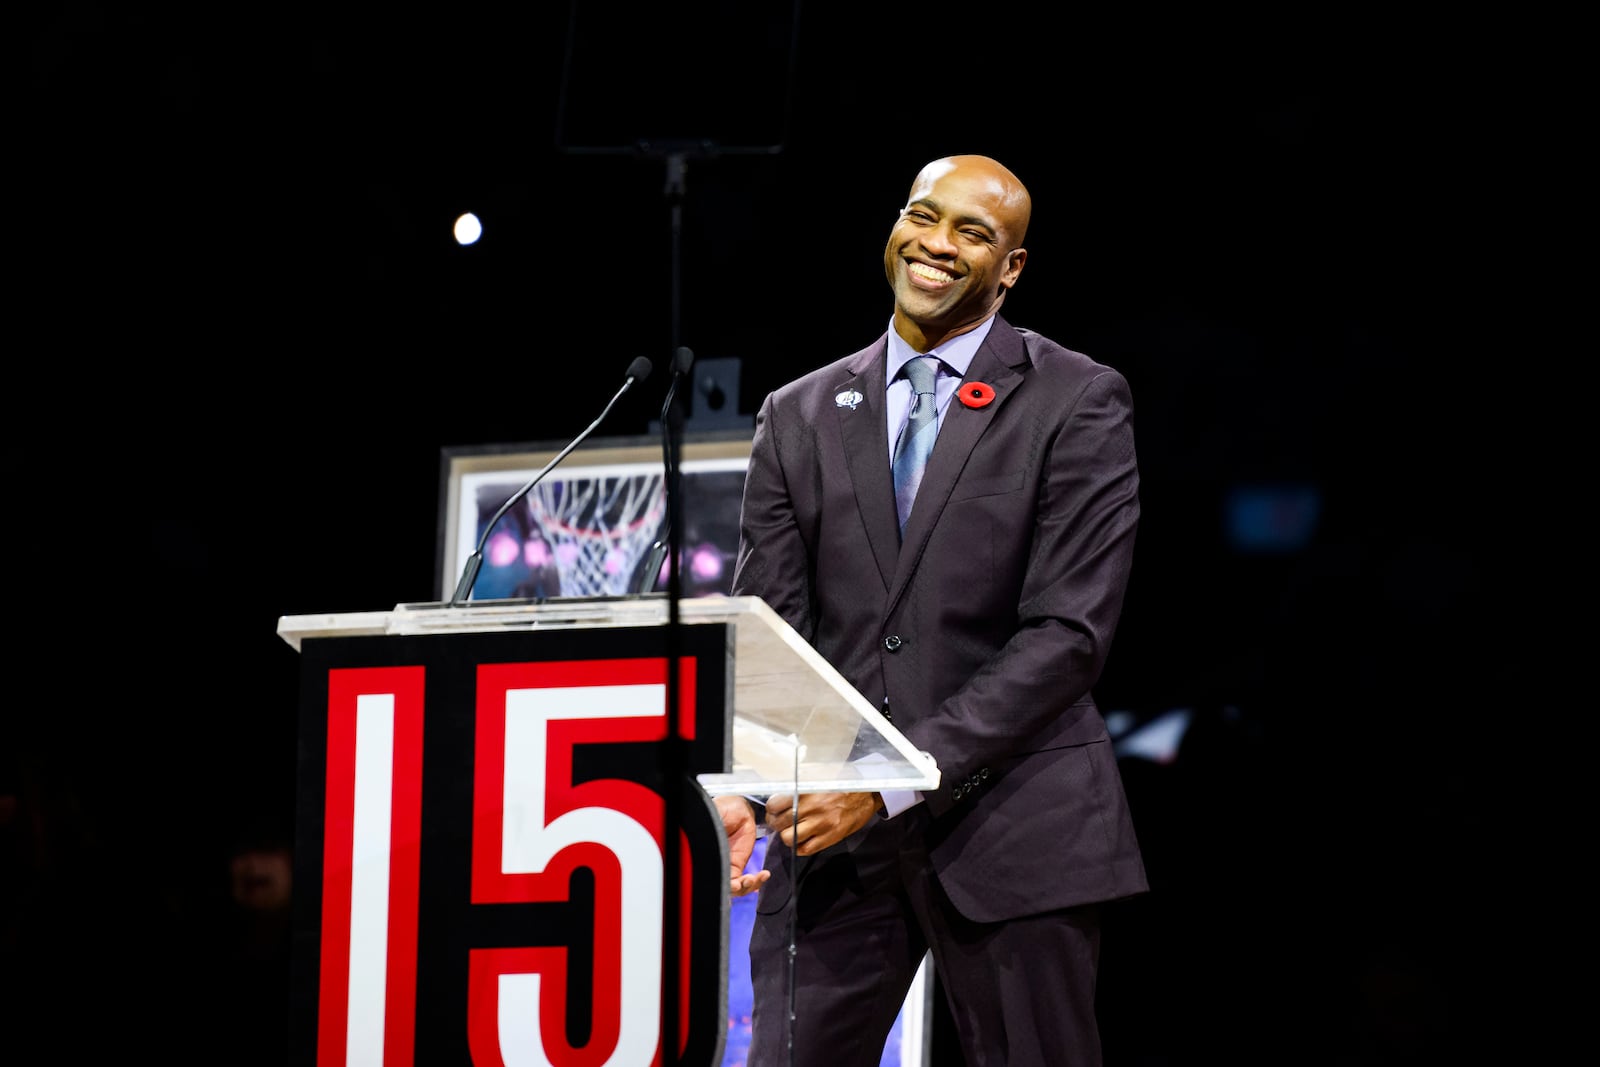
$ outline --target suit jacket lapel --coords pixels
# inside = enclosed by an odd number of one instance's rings
[[[927,541],[961,475],[971,451],[1022,382],[1028,357],[1022,338],[1003,319],[997,319],[968,368],[963,384],[982,381],[995,389],[994,399],[982,408],[969,408],[956,397],[947,407],[903,536],[901,547],[890,584],[888,606],[892,610],[918,564]],[[888,478],[891,524],[898,522],[893,509],[892,478]]]
[[[899,552],[899,534],[888,448],[885,406],[887,334],[850,361],[846,373],[834,386],[836,413],[844,443],[848,472],[870,546],[885,587],[889,586]],[[860,399],[851,404],[851,393],[859,394]]]

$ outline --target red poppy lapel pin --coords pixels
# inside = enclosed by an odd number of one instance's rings
[[[995,390],[988,384],[974,381],[962,383],[958,390],[957,395],[961,403],[969,408],[978,409],[985,407],[995,398]]]

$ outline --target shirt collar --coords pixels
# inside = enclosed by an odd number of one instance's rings
[[[893,383],[900,370],[910,359],[925,355],[936,356],[959,377],[965,378],[967,370],[993,324],[994,316],[992,315],[976,328],[960,335],[925,353],[916,352],[895,330],[892,318],[888,330],[888,346],[886,370],[886,383]]]

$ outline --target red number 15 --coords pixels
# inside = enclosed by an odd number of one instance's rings
[[[573,870],[588,867],[595,882],[592,988],[570,990],[564,945],[472,950],[469,963],[468,1028],[473,1061],[479,1067],[542,1065],[553,1067],[648,1067],[658,1063],[661,995],[664,803],[660,794],[638,782],[618,777],[575,783],[572,757],[578,745],[660,741],[665,737],[666,661],[657,659],[481,665],[478,675],[472,857],[472,900],[474,905],[566,900]],[[565,1026],[567,998],[584,995],[593,1007],[589,1039],[579,1048],[569,1042]],[[680,680],[680,722],[693,723],[693,662],[686,660]]]

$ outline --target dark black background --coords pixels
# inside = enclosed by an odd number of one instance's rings
[[[1538,682],[1529,595],[1539,584],[1526,524],[1544,419],[1517,371],[1537,361],[1543,262],[1526,249],[1551,227],[1566,73],[1559,29],[1332,13],[1256,19],[944,6],[806,5],[758,4],[759,41],[731,8],[676,38],[676,9],[587,4],[575,35],[560,4],[533,11],[469,4],[412,13],[77,4],[29,19],[11,160],[13,199],[7,550],[17,585],[5,772],[33,808],[55,812],[51,849],[36,848],[13,818],[11,840],[46,873],[50,908],[22,891],[9,928],[60,937],[61,953],[16,954],[15,989],[98,995],[119,981],[121,1048],[154,1048],[193,1011],[189,946],[209,947],[230,848],[293,817],[297,656],[274,632],[282,614],[373,610],[438,597],[433,568],[442,447],[570,439],[594,419],[636,355],[658,370],[614,409],[603,434],[644,434],[658,413],[672,346],[742,362],[741,413],[782,381],[869,343],[888,323],[881,245],[918,167],[942,153],[985,152],[1010,164],[1035,195],[1029,265],[1004,314],[1124,371],[1134,392],[1145,511],[1125,617],[1099,698],[1142,716],[1191,707],[1196,721],[1175,764],[1124,767],[1155,891],[1109,919],[1102,1000],[1109,1064],[1422,1062],[1484,1042],[1517,1014],[1482,1010],[1530,977],[1490,963],[1518,941],[1524,898],[1512,771],[1531,759],[1515,722]],[[556,137],[678,88],[707,93],[704,116],[680,108],[685,138],[706,141],[714,104],[740,101],[739,130],[775,131],[773,153],[715,142],[691,154],[677,198],[659,150],[574,153]],[[1241,554],[1224,537],[1224,499],[1233,486],[1313,484],[1324,506],[1312,543],[1288,555]],[[561,97],[568,51],[625,59],[626,76]],[[449,222],[464,209],[485,219],[482,242],[455,247]],[[793,49],[792,83],[751,61]],[[250,1052],[276,1041],[268,1009]]]

